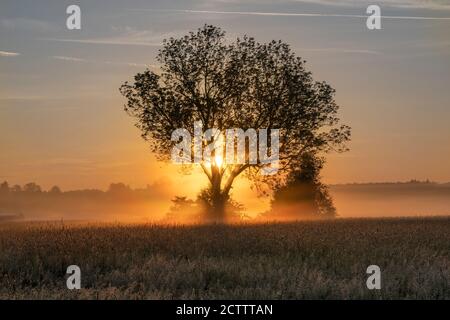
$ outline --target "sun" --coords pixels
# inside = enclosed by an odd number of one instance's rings
[[[222,167],[223,161],[223,157],[220,155],[215,155],[214,159],[215,163],[218,167]]]

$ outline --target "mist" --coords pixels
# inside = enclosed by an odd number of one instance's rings
[[[177,197],[170,182],[158,182],[139,189],[133,189],[122,183],[114,183],[106,190],[91,189],[67,191],[61,191],[57,186],[45,191],[36,183],[29,183],[23,186],[10,186],[6,182],[0,185],[0,221],[17,220],[67,220],[121,222],[181,223],[185,224],[202,222],[194,201]],[[423,182],[413,180],[409,182],[330,185],[329,189],[339,218],[362,217],[442,216],[450,214],[450,183],[441,184],[427,181]],[[314,216],[304,214],[301,203],[296,206],[298,213],[293,212],[287,203],[286,215],[279,209],[277,215],[266,216],[262,213],[256,216],[247,214],[252,208],[244,208],[235,209],[239,214],[242,221],[255,222],[279,220],[312,220]]]
[[[435,216],[450,215],[450,183],[443,183],[441,184],[427,181],[423,182],[413,180],[408,182],[384,183],[348,184],[334,185],[330,186],[330,191],[337,209],[339,217],[385,217],[408,216]]]

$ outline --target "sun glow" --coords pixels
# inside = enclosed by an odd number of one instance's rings
[[[218,167],[222,167],[223,161],[223,157],[220,155],[216,155],[214,158],[215,163]]]

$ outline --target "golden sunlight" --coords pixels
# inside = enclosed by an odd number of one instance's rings
[[[222,155],[218,154],[216,154],[214,159],[215,163],[217,166],[218,167],[222,167],[223,162],[223,158]]]

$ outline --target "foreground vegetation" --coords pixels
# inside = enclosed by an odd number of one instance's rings
[[[436,218],[382,219],[346,219],[331,221],[280,223],[253,225],[158,226],[154,225],[120,225],[64,223],[0,223],[0,299],[7,299],[86,299],[308,299],[450,299],[450,217]],[[366,267],[372,264],[380,265],[382,273],[382,290],[368,290],[366,286]],[[66,287],[66,267],[73,264],[80,266],[82,273],[82,289],[70,291]]]

